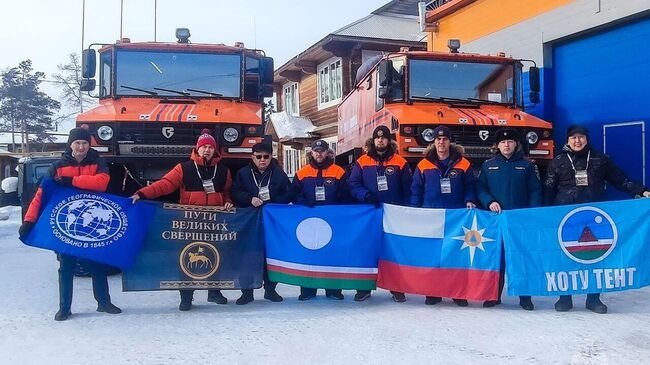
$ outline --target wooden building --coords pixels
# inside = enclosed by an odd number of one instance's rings
[[[426,50],[425,34],[420,31],[418,20],[418,0],[394,0],[374,11],[369,15],[329,34],[307,49],[299,53],[275,71],[274,84],[277,97],[277,111],[287,113],[281,120],[303,124],[305,120],[313,124],[313,128],[299,128],[302,134],[297,136],[283,135],[275,130],[274,121],[269,124],[268,132],[272,135],[277,146],[278,159],[290,177],[305,163],[305,155],[312,141],[319,138],[328,141],[335,150],[337,130],[338,106],[344,97],[353,88],[357,71],[363,62],[383,52],[399,51],[403,46],[415,50]]]

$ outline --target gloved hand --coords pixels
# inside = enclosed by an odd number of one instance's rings
[[[33,228],[34,227],[34,223],[32,222],[27,221],[23,222],[19,229],[19,236],[21,239],[25,237]]]
[[[376,194],[371,192],[368,192],[365,197],[364,199],[364,203],[371,204],[372,204],[377,208],[381,207],[381,202]]]
[[[55,178],[55,182],[61,186],[72,187],[72,177],[61,177],[59,176]]]

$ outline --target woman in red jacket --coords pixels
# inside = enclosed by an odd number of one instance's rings
[[[68,141],[69,146],[63,154],[61,159],[53,164],[50,170],[50,175],[59,185],[100,192],[105,192],[110,179],[106,163],[101,159],[96,151],[90,148],[91,134],[84,128],[75,128],[70,131]],[[55,316],[55,320],[60,321],[68,319],[71,314],[71,307],[73,292],[73,285],[74,269],[79,258],[63,254],[58,254],[60,265],[58,272],[59,278],[59,289],[60,301],[59,310]],[[121,313],[120,309],[111,303],[108,286],[107,275],[108,266],[102,264],[83,260],[84,264],[91,272],[93,292],[98,304],[97,311],[115,314]],[[24,217],[24,222],[20,228],[19,233],[21,237],[26,236],[33,227],[41,212],[41,205],[42,189],[39,187]]]
[[[209,129],[204,129],[198,139],[189,161],[178,164],[160,180],[139,190],[131,197],[134,203],[139,199],[152,199],[172,193],[180,188],[180,204],[211,206],[223,206],[227,209],[233,208],[233,204],[230,195],[230,191],[232,183],[230,172],[226,166],[219,164],[221,157],[219,153],[216,141],[210,134]],[[178,310],[185,311],[192,309],[193,290],[188,290],[180,290],[181,302]],[[208,301],[226,305],[227,300],[219,290],[208,290]]]

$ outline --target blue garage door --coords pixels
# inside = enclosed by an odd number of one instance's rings
[[[558,44],[553,47],[553,88],[551,97],[552,119],[554,123],[556,142],[559,147],[565,143],[565,132],[568,125],[578,123],[587,125],[590,132],[590,143],[596,148],[602,151],[606,145],[607,152],[626,173],[638,180],[648,180],[648,172],[644,165],[644,151],[641,147],[649,142],[647,135],[642,135],[640,124],[623,124],[641,122],[647,125],[650,119],[650,18],[645,18],[570,41]],[[621,198],[623,195],[611,193],[610,198]],[[606,125],[618,125],[618,128],[605,128]]]

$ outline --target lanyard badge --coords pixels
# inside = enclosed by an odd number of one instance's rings
[[[446,194],[448,194],[452,192],[450,178],[442,178],[440,181],[441,193]]]
[[[316,201],[324,201],[326,200],[325,187],[323,186],[316,186],[315,189],[315,195]]]
[[[202,183],[204,191],[208,194],[211,194],[216,192],[213,181],[211,180],[203,180]]]
[[[382,176],[377,176],[377,183],[378,191],[387,191],[388,189],[388,184],[387,177],[384,175],[380,175]]]
[[[270,199],[270,192],[268,184],[267,186],[265,186],[259,187],[259,191],[258,196],[262,201],[269,201]]]
[[[587,170],[576,170],[575,173],[575,178],[576,186],[588,186],[588,179]]]

